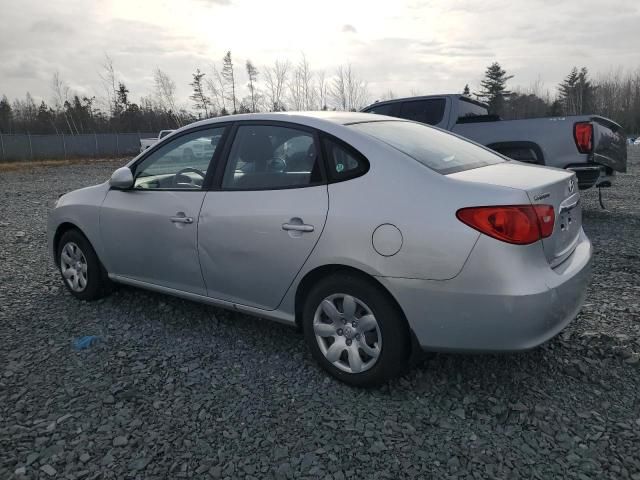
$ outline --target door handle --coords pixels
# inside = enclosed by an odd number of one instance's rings
[[[286,223],[282,224],[282,229],[286,231],[312,232],[314,231],[314,227],[313,225],[303,224],[297,224]]]
[[[170,221],[174,223],[192,224],[195,220],[191,217],[179,216],[172,216],[174,217],[170,217]]]

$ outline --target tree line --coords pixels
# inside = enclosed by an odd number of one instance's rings
[[[304,54],[296,61],[285,59],[258,68],[250,59],[238,64],[229,50],[218,63],[214,63],[206,71],[197,67],[189,84],[191,88],[188,104],[177,97],[177,86],[167,73],[157,67],[153,74],[153,89],[134,103],[129,89],[118,73],[111,58],[106,54],[99,74],[101,93],[92,97],[73,92],[57,72],[52,76],[49,101],[36,102],[29,92],[24,98],[11,101],[3,94],[0,98],[0,133],[67,134],[102,132],[152,132],[168,128],[177,128],[199,119],[236,113],[297,110],[357,110],[371,102],[368,84],[349,64],[339,66],[331,71],[313,70]],[[495,62],[488,66],[477,90],[472,92],[467,83],[461,93],[488,103],[490,113],[506,119],[514,119],[585,114],[595,113],[608,117],[621,124],[628,133],[640,133],[640,71],[625,74],[621,71],[593,79],[586,68],[573,67],[554,92],[544,91],[540,80],[527,88],[509,88],[508,83],[514,78],[499,63]],[[396,96],[390,89],[381,99],[390,99]],[[422,92],[412,91],[413,96]]]
[[[626,74],[621,70],[592,78],[587,68],[574,66],[566,76],[557,86],[557,90],[553,96],[542,88],[539,80],[526,89],[520,88],[509,90],[507,82],[513,78],[499,63],[495,62],[486,69],[479,91],[472,93],[467,84],[462,93],[488,103],[490,113],[505,119],[518,119],[575,115],[596,114],[612,119],[621,125],[628,134],[640,134],[640,70]]]

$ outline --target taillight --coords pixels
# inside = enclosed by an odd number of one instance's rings
[[[549,205],[509,205],[507,206],[489,206],[464,208],[457,211],[456,215],[459,220],[471,227],[491,237],[508,243],[524,245],[533,243],[543,238],[549,237],[553,232],[555,217],[553,206]]]
[[[593,124],[589,122],[579,122],[574,125],[574,137],[576,145],[580,153],[591,153],[593,148]]]

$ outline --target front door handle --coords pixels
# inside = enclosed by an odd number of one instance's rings
[[[286,223],[282,224],[282,229],[286,231],[312,232],[314,231],[314,227],[313,225],[303,224],[299,224]]]
[[[172,216],[174,217],[170,217],[170,221],[174,223],[192,224],[195,220],[191,217],[181,216]]]

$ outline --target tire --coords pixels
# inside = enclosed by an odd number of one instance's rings
[[[325,370],[337,379],[353,386],[368,387],[379,385],[403,373],[407,367],[410,350],[410,335],[403,316],[386,291],[373,282],[351,274],[334,274],[324,278],[311,288],[304,303],[302,321],[304,336],[314,358]],[[353,304],[348,298],[353,298]]]
[[[89,301],[96,300],[105,296],[111,292],[112,286],[104,268],[99,260],[95,251],[88,240],[80,231],[73,229],[64,233],[59,242],[57,252],[57,259],[62,280],[68,291],[78,299]]]

